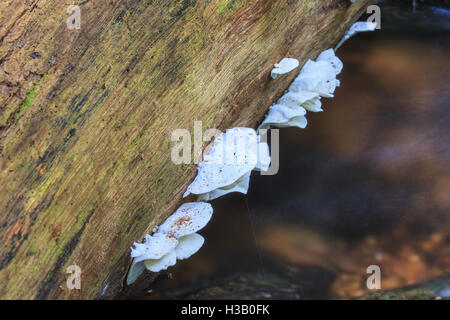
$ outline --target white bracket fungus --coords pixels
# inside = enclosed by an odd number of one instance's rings
[[[210,204],[203,202],[195,202],[182,204],[176,212],[172,215],[159,227],[157,232],[151,236],[146,234],[144,243],[134,243],[134,248],[132,248],[131,256],[134,260],[128,274],[127,281],[128,286],[134,282],[146,268],[153,272],[158,272],[166,269],[171,266],[175,265],[177,260],[187,259],[198,251],[204,243],[204,238],[195,232],[200,230],[208,223],[212,216],[213,210]]]
[[[198,167],[198,173],[195,179],[187,189],[184,197],[192,193],[198,195],[198,201],[208,201],[232,192],[247,193],[252,170],[262,170],[267,171],[270,165],[270,156],[268,144],[261,141],[261,137],[251,128],[238,127],[230,129],[216,137],[213,143],[207,147],[203,160]],[[205,202],[196,202],[184,204],[160,226],[153,229],[154,235],[146,235],[144,243],[135,243],[132,249],[131,256],[134,260],[127,277],[127,284],[133,283],[146,268],[151,271],[158,272],[176,264],[177,260],[187,259],[199,250],[204,242],[204,238],[196,232],[203,228],[210,220],[213,212],[211,205]],[[322,112],[321,97],[332,98],[335,90],[340,84],[336,77],[342,70],[343,63],[336,57],[333,48],[321,53],[316,61],[308,60],[285,94],[279,99],[277,103],[271,106],[268,115],[257,130],[273,127],[287,127],[291,126],[305,128],[307,124],[306,115],[307,111],[314,112]],[[277,63],[271,73],[273,79],[296,68],[300,65],[296,59],[286,58]],[[344,41],[357,32],[366,31],[363,26],[357,23],[348,32]]]
[[[286,127],[294,127],[305,128],[307,124],[306,111],[315,112],[322,112],[322,108],[321,97],[332,98],[335,90],[341,83],[335,78],[343,70],[343,65],[339,58],[336,57],[333,49],[329,49],[321,53],[316,61],[308,60],[301,70],[297,77],[290,86],[287,92],[275,104],[270,107],[268,114],[258,129],[266,129],[272,126],[281,128]]]
[[[366,32],[373,31],[377,28],[377,24],[376,22],[364,21],[361,21],[354,23],[345,34],[341,40],[338,44],[335,49],[335,51],[340,47],[341,47],[343,43],[356,34],[362,32]]]
[[[164,223],[159,226],[158,233],[163,233],[175,238],[179,238],[196,232],[204,227],[210,220],[213,212],[212,207],[209,203],[201,202],[194,202],[190,203],[185,203],[180,206]]]
[[[153,259],[160,259],[166,255],[171,251],[177,246],[178,242],[176,238],[163,233],[158,232],[152,236],[146,235],[144,243],[134,243],[135,248],[132,249],[131,256],[135,262],[139,262],[144,260]]]
[[[336,79],[336,68],[329,62],[324,60],[316,61],[309,60],[302,69],[299,75],[290,86],[290,90],[297,92],[304,92],[315,93],[322,97],[333,98],[336,87],[340,85],[339,80]]]
[[[307,124],[307,120],[305,116],[306,110],[301,106],[294,108],[289,107],[285,105],[279,104],[275,104],[270,107],[269,113],[264,121],[260,126],[259,129],[267,129],[271,126],[282,128],[285,127],[294,127],[305,128]]]
[[[209,201],[220,197],[233,192],[238,192],[243,194],[247,194],[249,186],[250,180],[251,171],[245,174],[235,182],[223,187],[215,189],[207,193],[200,194],[197,201]]]
[[[278,64],[274,64],[274,68],[271,72],[271,76],[274,80],[275,79],[280,75],[285,74],[295,69],[299,66],[299,62],[297,59],[291,58],[283,58]]]
[[[203,160],[198,167],[198,173],[195,179],[187,189],[184,197],[192,193],[193,194],[199,195],[199,201],[211,200],[232,192],[240,192],[246,194],[248,189],[250,173],[253,169],[267,170],[270,164],[269,148],[266,142],[261,142],[259,137],[254,129],[248,128],[237,127],[228,130],[215,138],[214,142],[208,147]]]
[[[338,75],[342,72],[343,68],[343,64],[341,60],[335,55],[335,51],[333,49],[329,49],[324,51],[320,54],[316,60],[317,61],[324,61],[329,62],[331,66],[335,69],[335,74]]]
[[[191,256],[201,248],[204,242],[204,238],[200,235],[196,233],[192,233],[192,234],[187,235],[180,238],[178,246],[175,249],[176,256],[178,260],[183,260],[188,258]]]

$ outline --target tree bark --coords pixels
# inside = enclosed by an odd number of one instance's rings
[[[262,119],[271,103],[279,97],[296,75],[294,71],[271,81],[270,72],[274,64],[284,57],[295,57],[303,64],[307,59],[316,57],[320,51],[334,46],[371,1],[325,0],[318,1],[234,0],[156,0],[98,1],[10,0],[0,2],[0,298],[57,299],[111,297],[121,290],[130,260],[130,246],[174,211],[182,202],[182,194],[196,174],[196,165],[176,165],[171,162],[171,131],[180,127],[192,131],[194,120],[203,121],[203,127],[223,130],[236,126],[255,127]],[[66,25],[68,5],[77,4],[81,7],[81,29],[69,30]],[[68,290],[66,268],[77,264],[81,269],[81,290]]]

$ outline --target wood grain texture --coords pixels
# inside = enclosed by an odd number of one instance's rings
[[[370,1],[325,0],[321,1],[285,0],[152,0],[104,1],[5,0],[0,5],[0,298],[54,298],[58,299],[108,297],[120,291],[129,262],[129,247],[177,208],[182,201],[182,195],[196,173],[195,165],[177,166],[170,161],[171,131],[178,128],[192,129],[194,121],[201,120],[204,128],[226,129],[235,126],[256,127],[272,102],[280,96],[295,76],[294,72],[271,81],[270,74],[273,64],[286,56],[298,58],[302,64],[309,58],[315,58],[320,51],[334,46],[346,30],[361,14]],[[69,291],[66,286],[66,268],[74,263],[82,268],[82,289]],[[67,6],[79,3],[81,10],[81,30],[67,30]]]

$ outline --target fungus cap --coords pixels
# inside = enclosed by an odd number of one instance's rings
[[[321,112],[323,111],[321,102],[320,97],[316,97],[316,98],[309,100],[303,104],[302,105],[307,111],[312,112]]]
[[[336,73],[335,69],[329,62],[325,61],[320,61],[316,62],[309,60],[302,69],[298,77],[294,81],[290,87],[296,87],[296,91],[314,92],[318,94],[323,97],[327,97],[329,98],[333,97],[334,92],[336,88],[340,84],[336,77]]]
[[[259,142],[258,145],[258,161],[255,167],[255,170],[267,171],[269,169],[271,161],[269,146],[266,142]],[[258,140],[260,140],[260,136],[258,136]]]
[[[299,66],[299,62],[297,59],[291,58],[283,58],[278,64],[274,64],[274,68],[271,72],[271,76],[274,80],[275,79],[279,76],[277,75],[285,74],[295,69]]]
[[[142,261],[138,262],[134,261],[131,266],[128,273],[126,283],[127,281],[127,285],[129,285],[135,282],[143,272],[145,270],[145,266],[144,261]]]
[[[146,239],[144,243],[134,243],[135,248],[132,248],[131,257],[136,259],[133,261],[137,262],[149,259],[159,259],[167,254],[175,248],[178,243],[177,239],[173,237],[166,234],[161,233],[157,233],[152,236],[146,234]]]
[[[268,114],[262,124],[260,125],[259,129],[264,129],[269,128],[272,126],[281,128],[286,127],[293,126],[301,128],[305,128],[307,124],[307,119],[303,116],[306,114],[306,110],[304,108],[300,107],[294,109],[282,104],[276,104],[271,106]]]
[[[306,102],[315,98],[319,97],[319,94],[315,92],[302,91],[295,81],[294,81],[290,88],[290,90],[286,93],[278,100],[278,104],[284,105],[293,108],[302,107],[302,105]]]
[[[364,32],[373,31],[377,28],[377,23],[375,22],[364,21],[360,21],[355,23],[350,27],[341,40],[338,44],[335,49],[336,50],[347,40],[356,34],[360,32]]]
[[[209,192],[204,194],[200,194],[197,201],[210,201],[230,193],[237,192],[244,194],[247,194],[249,186],[251,171],[245,174],[235,182],[227,186],[213,190]]]
[[[159,228],[159,233],[163,233],[173,237],[178,238],[198,231],[204,227],[208,223],[212,216],[213,211],[212,206],[208,203],[200,202],[183,203]]]
[[[202,236],[196,233],[193,233],[179,238],[179,243],[175,249],[176,257],[178,260],[182,260],[186,259],[190,257],[198,251],[203,245],[205,240]]]
[[[190,194],[203,194],[232,184],[246,173],[254,169],[258,163],[258,139],[255,129],[236,127],[228,130],[220,135],[216,137],[212,145],[208,146],[208,150],[204,157],[204,160],[199,164],[197,176],[187,190],[184,197]]]
[[[329,49],[324,51],[320,54],[316,60],[317,61],[325,61],[331,64],[331,65],[335,71],[336,75],[340,74],[342,72],[343,68],[343,64],[341,60],[335,55],[335,53],[334,49]]]
[[[353,24],[346,33],[347,36],[350,37],[360,32],[367,32],[376,30],[377,24],[376,22],[364,21],[358,21]]]
[[[145,260],[144,263],[147,270],[154,272],[158,272],[164,270],[168,269],[167,268],[176,264],[176,255],[175,250],[172,250],[172,251],[160,259],[154,260]]]

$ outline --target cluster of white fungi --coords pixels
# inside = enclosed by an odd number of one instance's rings
[[[211,205],[206,202],[232,192],[247,193],[252,170],[267,170],[270,165],[270,155],[268,146],[254,129],[241,127],[237,127],[228,130],[215,138],[212,144],[208,146],[202,161],[199,165],[197,176],[184,195],[194,194],[198,196],[197,202],[185,203],[162,224],[154,229],[152,235],[146,235],[144,243],[134,243],[134,248],[131,248],[131,255],[134,259],[127,278],[127,284],[133,283],[145,269],[155,272],[162,271],[175,264],[177,260],[187,259],[198,251],[204,243],[204,238],[196,232],[201,229],[208,223],[212,216],[213,210]],[[336,57],[334,49],[328,49],[320,54],[316,61],[308,60],[286,92],[277,102],[271,106],[265,119],[261,124],[258,129],[293,127],[305,128],[307,124],[306,112],[323,112],[321,98],[333,98],[335,89],[341,84],[336,77],[342,70],[343,66],[342,62]],[[270,75],[274,79],[297,68],[299,64],[298,60],[291,58],[285,58],[275,65]],[[343,42],[356,32],[369,31],[371,26],[367,25],[364,31],[360,22],[351,27],[341,42]]]

